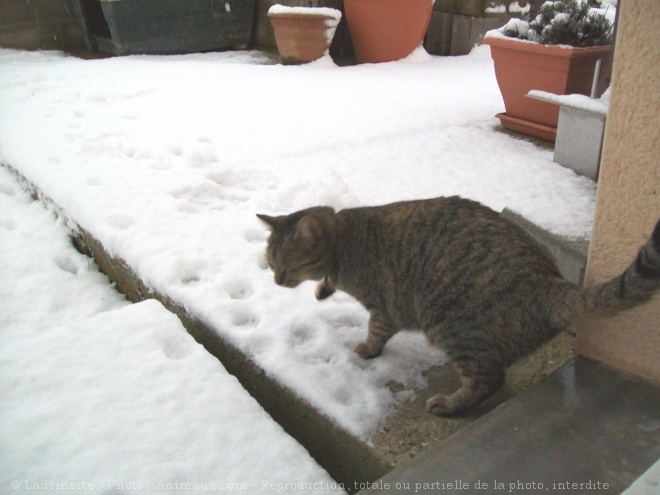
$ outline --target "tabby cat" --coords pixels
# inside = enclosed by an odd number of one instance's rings
[[[345,291],[357,299],[370,313],[367,339],[354,350],[361,358],[370,359],[380,355],[386,342],[398,331],[404,329],[421,329],[431,344],[443,350],[461,377],[462,386],[451,395],[436,395],[427,401],[427,410],[436,415],[453,415],[474,407],[500,388],[504,382],[506,368],[570,325],[577,316],[589,313],[612,314],[648,301],[660,286],[660,220],[656,226],[652,237],[624,273],[603,285],[581,289],[562,278],[552,257],[523,230],[494,211],[476,202],[458,197],[441,197],[435,199],[401,202],[381,206],[347,209],[336,212],[331,207],[314,207],[283,216],[256,215],[271,228],[266,255],[277,284],[292,288],[307,280],[320,280],[316,292],[317,299],[329,297],[337,289]]]

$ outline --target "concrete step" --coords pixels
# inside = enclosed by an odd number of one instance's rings
[[[560,335],[530,355],[509,368],[507,382],[502,389],[474,410],[459,418],[438,418],[426,412],[425,403],[427,398],[439,392],[450,392],[459,387],[458,377],[451,367],[446,366],[429,370],[426,375],[429,384],[426,389],[417,391],[415,400],[400,405],[391,415],[381,431],[371,444],[364,443],[343,430],[310,405],[267,375],[235,347],[221,338],[218,333],[203,322],[189,315],[179,303],[148,289],[126,262],[111,256],[96,239],[82,228],[72,234],[79,250],[93,257],[101,269],[131,301],[137,302],[153,297],[179,317],[187,331],[213,355],[221,361],[229,373],[237,377],[243,386],[286,431],[305,447],[336,481],[342,483],[352,493],[427,450],[438,442],[465,427],[494,408],[532,385],[572,356],[573,337],[567,334]]]
[[[526,392],[515,397],[413,460],[397,468],[360,493],[364,495],[379,492],[433,494],[533,493],[538,491],[551,494],[568,493],[621,493],[660,458],[660,388],[595,361],[578,357],[570,361]]]

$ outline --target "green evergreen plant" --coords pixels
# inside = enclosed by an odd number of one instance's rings
[[[592,10],[588,2],[581,0],[560,0],[544,2],[537,15],[522,27],[520,21],[508,24],[504,33],[508,36],[535,41],[542,44],[561,45],[567,45],[577,47],[584,47],[603,46],[612,44],[613,32],[613,25],[604,14]]]

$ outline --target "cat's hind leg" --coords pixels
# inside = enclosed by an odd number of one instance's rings
[[[354,350],[354,352],[364,359],[369,359],[374,358],[380,355],[384,346],[394,334],[395,332],[390,325],[387,325],[382,322],[372,314],[369,323],[368,335],[366,341],[358,345]]]
[[[429,399],[426,404],[427,411],[438,416],[450,416],[462,413],[478,405],[502,387],[505,379],[505,367],[483,367],[471,365],[464,366],[468,363],[454,363],[455,367],[460,375],[462,386],[451,395],[439,394]]]

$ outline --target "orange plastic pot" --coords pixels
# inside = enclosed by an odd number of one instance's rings
[[[597,60],[602,60],[598,89],[598,97],[608,87],[611,70],[613,46],[580,48],[552,45],[544,45],[512,39],[489,37],[483,40],[483,44],[489,44],[494,65],[497,82],[504,102],[506,113],[496,114],[503,126],[511,130],[554,142],[559,112],[559,106],[525,97],[530,90],[540,90],[559,95],[570,94],[590,95]]]
[[[359,63],[374,63],[394,61],[406,57],[422,44],[425,35],[431,18],[433,6],[433,0],[344,0],[345,15],[353,42],[356,58]]]

